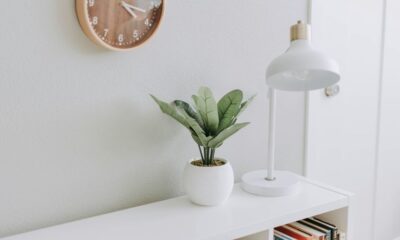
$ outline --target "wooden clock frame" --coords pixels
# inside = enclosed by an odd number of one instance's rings
[[[94,30],[90,23],[90,20],[88,12],[88,7],[87,0],[75,0],[75,8],[78,19],[82,30],[85,34],[90,40],[98,45],[114,51],[119,51],[123,52],[126,51],[130,51],[142,45],[150,40],[156,33],[160,25],[163,18],[165,7],[165,0],[162,0],[161,9],[161,13],[159,21],[150,34],[145,40],[138,44],[134,46],[127,48],[118,48],[108,44],[103,41],[97,34]]]

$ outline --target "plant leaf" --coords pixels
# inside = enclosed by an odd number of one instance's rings
[[[241,104],[239,112],[236,117],[240,115],[250,104],[256,96],[257,95],[254,95],[252,96],[246,101]]]
[[[219,132],[228,127],[232,124],[232,122],[240,110],[241,104],[243,98],[243,94],[241,90],[233,90],[222,97],[218,103],[219,124],[218,128],[218,132]]]
[[[184,107],[178,107],[178,110],[179,109],[181,114],[185,117],[185,121],[189,124],[191,131],[192,129],[192,138],[195,134],[198,138],[199,139],[194,139],[196,142],[197,143],[203,146],[207,146],[208,141],[212,138],[205,135],[205,131],[203,129],[196,120],[192,118],[187,114],[183,108]],[[195,133],[194,135],[193,132]]]
[[[216,148],[218,146],[223,143],[224,140],[231,136],[242,128],[248,125],[249,123],[247,122],[245,123],[241,123],[235,124],[225,129],[215,137],[208,142],[208,147],[212,148]]]
[[[191,134],[191,135],[193,139],[197,144],[202,146],[202,144],[198,136],[194,133]]]
[[[217,104],[210,89],[206,87],[201,87],[198,92],[198,96],[193,98],[194,99],[197,109],[201,116],[204,122],[207,131],[212,134],[217,132],[218,127],[219,123],[218,110]]]
[[[214,147],[214,149],[218,148],[223,145],[223,142],[222,142],[218,144]]]
[[[199,123],[200,127],[204,129],[204,123],[199,113],[196,112],[190,105],[190,104],[184,101],[180,100],[175,100],[174,103],[178,108],[182,108],[190,117],[194,119]]]
[[[199,99],[197,95],[192,95],[192,98],[195,104],[196,107],[198,104]]]
[[[186,121],[185,117],[178,113],[177,108],[176,109],[175,105],[171,105],[156,98],[155,96],[151,95],[150,95],[159,106],[162,112],[168,115],[173,118],[187,128],[190,129],[190,126]]]

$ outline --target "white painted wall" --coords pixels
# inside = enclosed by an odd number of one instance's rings
[[[167,2],[165,17],[157,35],[146,45],[129,53],[110,52],[93,45],[80,30],[74,11],[74,0],[57,1],[51,0],[32,1],[31,0],[8,1],[6,7],[0,8],[1,31],[0,42],[0,236],[16,233],[167,198],[181,193],[180,174],[185,161],[198,153],[188,134],[174,122],[162,114],[147,94],[152,93],[164,99],[187,98],[201,85],[210,85],[218,96],[233,88],[240,88],[249,94],[258,93],[257,98],[242,119],[253,123],[226,143],[217,154],[231,160],[237,177],[245,172],[266,166],[266,123],[267,115],[264,78],[266,66],[271,59],[282,52],[288,45],[288,28],[295,20],[306,18],[306,1],[274,0],[253,1],[229,0],[218,1],[210,0],[195,1],[171,0]],[[303,136],[303,94],[278,95],[278,134],[285,132],[284,137],[278,138],[278,166],[302,172]]]
[[[399,28],[400,18],[399,14],[400,8],[400,2],[395,0],[386,0],[385,14],[383,60],[381,87],[380,122],[379,127],[377,172],[375,218],[374,219],[375,226],[374,239],[393,239],[396,237],[400,238],[400,97],[399,93],[400,85],[399,61],[400,57],[400,35]]]
[[[382,13],[383,0],[337,0],[333,1],[313,0],[312,12],[313,36],[316,47],[324,50],[338,60],[342,71],[342,78],[340,83],[341,91],[339,95],[333,98],[326,98],[322,91],[310,92],[309,105],[308,155],[306,172],[309,177],[329,183],[356,193],[354,208],[354,235],[356,239],[368,240],[373,239],[373,215],[374,199],[376,146],[380,71]]]
[[[400,40],[399,27],[400,18],[398,14],[400,10],[400,2],[394,0],[342,1],[331,1],[313,0],[312,19],[314,30],[314,39],[317,46],[327,50],[338,59],[343,71],[340,94],[332,99],[325,98],[321,91],[311,93],[309,100],[308,156],[306,169],[307,175],[352,191],[356,193],[355,210],[355,235],[357,239],[391,240],[400,238],[400,141],[400,97],[397,90],[400,88],[399,77]]]

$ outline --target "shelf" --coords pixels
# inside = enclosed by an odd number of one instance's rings
[[[2,240],[78,240],[82,239],[111,240],[154,239],[188,240],[205,239],[234,239],[246,236],[262,231],[272,229],[277,226],[312,216],[319,215],[329,212],[346,210],[350,201],[350,194],[303,179],[302,184],[304,189],[297,195],[288,197],[270,198],[254,196],[243,191],[237,184],[230,198],[226,204],[218,207],[202,207],[190,203],[186,196],[171,199],[137,207],[64,224],[6,238]]]

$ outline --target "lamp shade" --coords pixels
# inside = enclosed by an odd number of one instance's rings
[[[294,91],[305,91],[323,88],[330,86],[336,83],[340,80],[340,74],[339,67],[335,60],[320,52],[314,49],[311,45],[306,34],[304,34],[302,39],[293,38],[293,28],[292,31],[292,41],[290,46],[286,52],[272,61],[267,70],[266,77],[266,82],[270,87],[281,90]],[[299,23],[293,27],[298,25],[303,26],[306,24]]]

